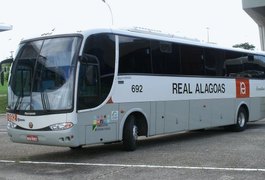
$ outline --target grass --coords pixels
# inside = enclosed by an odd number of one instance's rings
[[[7,82],[5,82],[4,86],[0,85],[0,114],[6,113],[7,101]]]

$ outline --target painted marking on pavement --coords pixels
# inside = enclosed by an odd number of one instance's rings
[[[197,170],[204,170],[223,171],[232,171],[251,172],[265,172],[265,169],[255,168],[229,168],[209,167],[199,167],[179,166],[173,166],[153,165],[147,165],[119,164],[113,164],[93,163],[83,163],[63,162],[48,162],[28,161],[22,161],[4,160],[0,160],[0,163],[9,163],[28,164],[35,164],[54,165],[67,165],[84,166],[88,166],[107,167],[119,167],[138,168],[142,168],[161,169],[178,169]]]

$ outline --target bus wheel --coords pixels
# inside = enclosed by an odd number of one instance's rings
[[[129,151],[133,151],[135,150],[137,146],[138,132],[138,128],[135,123],[135,119],[133,115],[129,116],[125,123],[123,133],[123,145],[125,150]]]
[[[233,130],[237,132],[243,131],[245,130],[247,126],[248,116],[246,111],[245,108],[243,108],[241,107],[238,112],[237,119],[237,121],[235,125],[233,125]]]

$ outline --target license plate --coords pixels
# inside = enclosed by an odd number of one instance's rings
[[[32,135],[27,135],[27,141],[36,142],[38,142],[38,136]]]

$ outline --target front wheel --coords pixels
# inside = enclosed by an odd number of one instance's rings
[[[238,112],[237,119],[237,121],[235,125],[233,125],[233,130],[237,132],[243,131],[245,130],[247,126],[248,116],[246,110],[246,109],[241,107]]]
[[[133,151],[135,150],[137,146],[138,132],[138,128],[136,124],[135,123],[135,119],[133,115],[129,116],[125,123],[123,133],[123,145],[125,150],[129,151]]]

